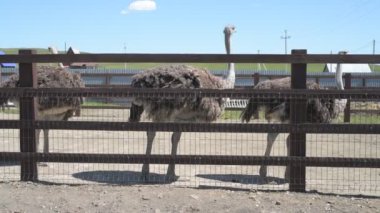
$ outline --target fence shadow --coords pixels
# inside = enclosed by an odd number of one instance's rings
[[[225,182],[237,183],[246,184],[252,184],[261,185],[270,183],[271,184],[275,184],[277,185],[284,184],[288,183],[285,179],[276,177],[269,177],[263,178],[258,175],[248,175],[228,174],[198,174],[197,177]]]
[[[168,184],[173,182],[166,179],[166,174],[149,173],[149,180],[141,180],[141,172],[129,171],[88,171],[86,172],[81,172],[73,174],[73,177],[86,181],[96,182],[101,183],[121,185],[147,184]]]

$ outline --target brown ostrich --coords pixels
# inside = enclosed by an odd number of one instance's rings
[[[277,121],[284,123],[288,123],[290,113],[289,100],[282,99],[258,98],[251,98],[241,115],[241,117],[243,122],[249,122],[252,116],[257,113],[260,109],[264,109],[265,118],[268,122]],[[312,98],[314,99],[308,99],[307,104],[307,122],[314,123],[329,123],[339,116],[339,114],[343,112],[346,105],[346,99]],[[279,79],[267,80],[259,83],[253,88],[257,90],[266,89],[280,90],[283,89],[291,89],[291,78],[289,77]],[[269,156],[273,145],[279,133],[268,133],[267,138],[267,143],[265,152],[265,156]],[[344,90],[343,84],[341,65],[337,63],[336,74],[336,85],[338,90]],[[320,85],[314,82],[307,82],[306,89],[316,90],[323,89]],[[259,172],[261,177],[267,177],[267,165],[261,165]],[[288,178],[288,166],[285,173],[285,178]],[[287,138],[287,149],[289,145],[289,135]],[[340,52],[340,54],[347,54],[344,52]]]
[[[188,97],[174,98],[166,97],[168,98],[157,97],[155,98],[137,98],[132,101],[131,112],[129,122],[138,122],[144,111],[148,118],[155,122],[210,122],[214,121],[223,113],[225,99],[219,98],[194,98]],[[139,88],[155,88],[192,89],[201,88],[218,89],[233,88],[235,81],[235,72],[233,63],[228,63],[228,74],[222,78],[213,75],[207,70],[185,65],[171,65],[161,66],[147,70],[133,77],[132,87]],[[227,26],[224,28],[225,40],[226,53],[230,55],[230,39],[235,30],[235,26]],[[181,132],[173,132],[171,140],[172,145],[171,152],[171,156],[176,156],[178,144],[181,136]],[[146,155],[151,155],[152,146],[156,133],[155,131],[147,131],[147,140]],[[169,164],[166,176],[166,180],[173,181],[177,179],[175,172],[175,164]],[[142,166],[142,180],[148,180],[149,172],[149,164],[147,163]]]
[[[36,105],[36,120],[57,121],[62,120],[66,121],[73,116],[75,111],[79,109],[83,99],[82,97],[55,97],[48,96],[37,98]],[[49,66],[37,66],[37,84],[38,88],[75,88],[84,87],[84,83],[78,74],[72,73],[62,67],[64,66],[60,62],[59,67]],[[19,77],[17,73],[1,84],[1,87],[6,88],[15,88],[19,86]],[[44,140],[43,153],[49,153],[49,129],[43,129],[44,135]],[[39,144],[39,136],[41,129],[36,129],[36,150],[38,150]],[[19,99],[14,99],[10,101],[13,101],[17,107]],[[0,104],[6,103],[9,100],[2,99]],[[48,49],[54,53],[58,52],[52,48]]]

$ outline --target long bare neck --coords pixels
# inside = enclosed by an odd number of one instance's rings
[[[344,90],[343,79],[342,68],[340,63],[337,63],[336,71],[335,74],[337,89],[340,90]],[[348,54],[347,53],[346,51],[341,51],[337,54],[344,55]]]
[[[58,50],[56,48],[52,47],[50,47],[50,52],[53,54],[58,54]],[[60,68],[64,68],[64,67],[63,63],[58,63],[58,65]]]
[[[337,63],[337,66],[335,75],[336,81],[336,85],[338,90],[344,90],[343,79],[341,65],[340,63]]]
[[[227,87],[232,88],[233,88],[235,83],[235,68],[234,63],[228,63],[228,71],[227,76],[225,76],[224,80],[226,80],[228,82],[229,86]],[[231,35],[229,34],[225,34],[225,46],[227,55],[231,54],[231,44],[230,39]]]

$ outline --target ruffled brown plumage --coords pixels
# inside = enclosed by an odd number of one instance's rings
[[[146,112],[148,118],[157,121],[198,121],[208,122],[216,120],[223,113],[223,104],[224,102],[222,98],[180,97],[155,97],[153,98],[136,98],[133,102],[131,113],[130,121],[137,121],[140,119],[142,111]],[[147,70],[134,76],[131,86],[137,88],[150,88],[161,89],[165,88],[180,89],[194,89],[198,88],[221,89],[226,87],[226,82],[222,79],[211,74],[207,70],[196,68],[186,65],[164,65]]]
[[[290,112],[290,104],[288,99],[268,98],[251,98],[246,107],[243,111],[241,115],[241,119],[245,122],[249,122],[251,118],[256,112],[262,108],[264,109],[265,118],[268,120],[278,120],[282,122],[286,122],[289,120]],[[314,123],[328,123],[337,118],[339,114],[343,111],[344,107],[337,99],[325,98],[311,98],[307,100],[307,122]],[[263,81],[257,84],[254,88],[256,90],[271,90],[291,89],[291,80],[290,76],[285,78]],[[319,84],[315,83],[316,82],[307,81],[306,88],[312,90],[317,90],[322,89]]]
[[[37,84],[38,88],[79,88],[84,87],[84,83],[78,74],[72,73],[65,69],[51,66],[37,66]],[[67,107],[72,108],[67,111],[64,117],[65,120],[72,116],[75,110],[79,109],[81,104],[83,101],[83,97],[62,97],[45,96],[37,98],[37,110],[40,111],[57,108],[58,107]],[[19,74],[14,74],[1,84],[1,87],[6,88],[14,88],[19,87]],[[2,102],[6,102],[5,98]]]

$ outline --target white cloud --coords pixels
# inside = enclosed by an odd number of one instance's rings
[[[126,15],[130,13],[132,11],[152,11],[157,9],[155,0],[135,0],[129,4],[128,8],[122,10],[121,13],[122,15]]]
[[[129,4],[128,9],[130,10],[145,11],[149,11],[156,10],[156,2],[153,0],[136,0]]]

